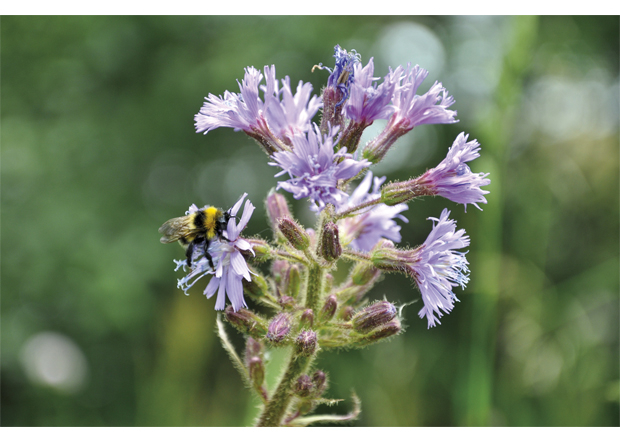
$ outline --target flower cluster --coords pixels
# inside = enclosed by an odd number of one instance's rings
[[[386,184],[386,177],[375,177],[370,168],[383,159],[400,137],[422,124],[457,124],[454,97],[436,80],[425,93],[418,93],[429,73],[418,65],[392,67],[384,78],[375,77],[372,57],[365,66],[358,53],[335,46],[335,67],[314,66],[330,72],[321,96],[312,95],[312,85],[300,81],[294,95],[288,77],[278,81],[274,66],[265,66],[263,71],[247,66],[237,94],[226,90],[222,96],[209,94],[195,119],[196,131],[206,133],[221,126],[244,132],[255,140],[268,156],[267,163],[279,169],[274,175],[279,179],[265,201],[273,236],[272,241],[241,236],[255,208],[244,194],[229,211],[192,206],[185,216],[168,221],[162,227],[166,242],[178,239],[187,249],[187,260],[177,260],[177,270],[189,266],[188,273],[177,284],[187,293],[202,276],[211,276],[204,293],[210,299],[217,291],[216,310],[225,310],[224,317],[231,326],[247,336],[245,359],[238,356],[226,337],[222,323],[218,323],[218,332],[237,367],[264,403],[257,425],[303,425],[317,420],[303,418],[319,404],[331,402],[322,398],[328,380],[322,371],[309,372],[315,357],[320,350],[363,347],[402,333],[401,308],[386,300],[369,303],[366,296],[384,272],[399,272],[411,278],[419,290],[423,305],[418,314],[427,320],[428,329],[440,324],[439,318],[453,310],[457,298],[453,290],[470,282],[466,252],[471,240],[444,209],[431,228],[425,243],[415,248],[400,247],[402,223],[409,222],[403,214],[416,197],[440,196],[465,207],[487,202],[481,187],[491,184],[487,174],[472,172],[468,163],[480,156],[480,144],[464,133],[459,134],[441,162],[418,177]],[[268,393],[265,384],[264,347],[291,346],[291,361],[274,392]],[[291,194],[294,199],[305,199],[317,216],[315,228],[304,228],[294,217],[281,190]],[[363,146],[359,146],[363,131],[377,120],[387,120],[383,132]],[[331,272],[342,258],[352,263],[347,280],[337,285]],[[274,311],[270,318],[249,309],[245,296]],[[349,416],[320,417],[326,423],[353,419],[360,410],[357,406]],[[271,275],[261,273],[269,262]],[[312,121],[320,108],[320,122]],[[237,217],[243,203],[243,214]]]

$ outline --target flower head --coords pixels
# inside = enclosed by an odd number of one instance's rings
[[[468,135],[461,132],[457,137],[444,160],[436,167],[430,170],[415,180],[418,186],[428,187],[430,192],[464,205],[471,204],[481,210],[477,203],[488,203],[484,195],[490,192],[479,187],[489,185],[491,181],[487,177],[489,173],[473,173],[466,163],[479,157],[480,144],[475,140],[467,142]]]
[[[376,81],[380,77],[373,77],[374,67],[373,59],[371,58],[367,65],[362,68],[362,63],[355,63],[354,69],[353,81],[351,85],[349,99],[345,106],[345,112],[347,117],[357,123],[361,124],[365,127],[371,124],[375,119],[386,119],[395,111],[396,107],[390,104],[397,84],[403,69],[400,65],[394,73],[390,69],[390,73],[384,78],[384,82],[377,86]]]
[[[457,112],[447,109],[455,102],[452,96],[448,96],[448,91],[442,87],[442,84],[436,81],[432,87],[423,95],[416,94],[418,88],[427,76],[428,72],[417,65],[412,68],[408,65],[403,76],[399,79],[404,80],[396,90],[393,102],[397,109],[393,117],[400,125],[409,130],[416,126],[424,124],[445,124],[459,122],[455,118]]]
[[[290,144],[293,137],[296,134],[308,132],[311,128],[311,120],[322,105],[321,99],[316,96],[309,97],[313,89],[311,84],[300,81],[298,85],[294,96],[290,86],[290,80],[287,75],[282,81],[282,88],[274,95],[270,94],[266,94],[266,106],[267,120],[270,126],[277,136]],[[265,67],[265,72],[267,76],[268,91],[273,90],[278,91],[275,75],[275,69],[272,65],[272,68]],[[268,85],[272,82],[272,86]]]
[[[249,242],[239,236],[241,232],[246,226],[254,210],[254,206],[248,199],[245,203],[243,213],[238,224],[235,218],[247,193],[244,193],[229,212],[231,216],[225,231],[226,240],[214,241],[208,246],[216,269],[212,270],[206,257],[202,256],[201,247],[197,247],[194,252],[194,265],[189,274],[178,280],[178,286],[186,293],[199,279],[208,274],[213,275],[204,292],[208,299],[218,292],[215,310],[224,310],[226,297],[230,300],[235,312],[246,305],[243,295],[242,279],[251,280],[250,271],[241,251],[250,251],[254,253]],[[185,261],[175,260],[178,269],[185,266]]]
[[[358,215],[346,218],[340,221],[342,242],[357,250],[364,251],[370,251],[382,237],[395,242],[401,242],[400,226],[395,222],[394,218],[399,218],[405,222],[409,220],[399,213],[409,208],[406,204],[398,204],[391,206],[384,204],[376,204],[366,211]],[[348,209],[378,198],[381,196],[380,188],[386,177],[379,178],[375,177],[373,191],[369,193],[371,183],[373,179],[373,173],[369,171],[362,181],[352,193],[347,202],[338,209]]]
[[[310,83],[299,83],[296,94],[292,94],[288,76],[282,81],[283,87],[279,90],[274,65],[264,67],[266,85],[260,86],[264,75],[254,67],[246,67],[243,81],[239,84],[240,94],[225,91],[224,97],[209,94],[204,104],[195,118],[196,131],[207,133],[211,130],[220,127],[230,127],[237,131],[242,130],[259,141],[269,153],[276,150],[281,150],[278,146],[282,141],[286,142],[293,134],[307,132],[310,128],[310,121],[321,106],[321,99],[315,96],[310,99],[312,88]],[[264,101],[259,97],[259,88],[263,91]]]
[[[388,270],[397,270],[405,272],[416,281],[421,293],[424,306],[418,313],[421,319],[426,316],[429,328],[436,325],[443,313],[449,313],[453,308],[454,302],[458,300],[451,289],[459,285],[463,288],[469,281],[469,275],[468,262],[463,253],[454,250],[469,246],[470,240],[463,229],[455,231],[456,224],[454,220],[448,219],[450,212],[444,208],[439,219],[433,218],[428,218],[436,222],[431,232],[424,243],[414,250],[399,250],[392,247],[379,248],[373,252],[373,261],[377,267]]]
[[[365,160],[357,161],[350,154],[346,154],[346,146],[335,154],[333,147],[336,143],[334,137],[338,128],[330,130],[326,136],[322,136],[316,124],[313,131],[309,131],[306,135],[294,135],[292,151],[275,152],[272,157],[275,161],[268,164],[280,167],[284,170],[274,176],[280,176],[288,172],[290,179],[278,183],[277,187],[293,193],[295,199],[308,198],[312,201],[311,210],[320,211],[328,204],[338,205],[345,200],[347,194],[338,188],[338,181],[352,178],[371,163]]]

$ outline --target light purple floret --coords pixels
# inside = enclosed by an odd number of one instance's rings
[[[450,212],[444,208],[439,219],[429,218],[435,222],[432,230],[423,245],[416,249],[411,262],[408,266],[414,277],[422,295],[424,306],[418,313],[420,318],[427,317],[429,328],[441,323],[439,319],[444,313],[449,313],[453,308],[454,302],[458,300],[452,291],[453,287],[460,286],[464,289],[469,280],[468,262],[463,252],[453,251],[469,246],[470,240],[463,229],[455,231],[456,225],[455,221],[448,219]]]
[[[400,79],[402,82],[396,89],[393,102],[397,109],[393,116],[395,120],[394,124],[398,124],[409,129],[424,124],[446,124],[458,122],[455,118],[457,112],[447,109],[455,102],[452,96],[448,96],[448,91],[442,87],[442,84],[436,81],[432,87],[424,95],[416,95],[417,90],[428,74],[428,72],[417,65],[411,68],[409,64]]]
[[[484,195],[490,192],[479,187],[489,185],[491,180],[487,178],[488,173],[472,173],[469,167],[466,163],[479,157],[480,144],[475,140],[467,142],[468,135],[462,132],[457,137],[444,160],[436,167],[428,171],[419,178],[419,184],[429,186],[434,193],[450,200],[464,205],[471,204],[481,210],[477,203],[488,203]]]

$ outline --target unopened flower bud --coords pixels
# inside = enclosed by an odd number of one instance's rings
[[[319,323],[325,323],[331,320],[333,317],[337,308],[337,299],[335,295],[331,295],[327,297],[327,298],[318,316],[319,320]]]
[[[336,224],[330,221],[326,223],[320,238],[321,243],[319,246],[319,253],[324,259],[331,262],[339,258],[342,253],[342,249],[339,238],[338,228]]]
[[[276,284],[280,284],[286,280],[289,269],[291,265],[288,261],[282,260],[275,260],[272,266],[272,273],[274,277]]]
[[[242,279],[243,288],[244,294],[256,299],[266,296],[269,292],[269,286],[267,282],[263,276],[258,273],[259,272],[254,271],[251,280]]]
[[[268,217],[271,224],[274,229],[278,226],[278,220],[286,216],[291,216],[291,215],[286,198],[282,195],[276,192],[273,188],[269,193],[266,200],[266,205]]]
[[[353,307],[349,306],[344,306],[340,311],[338,317],[339,315],[339,318],[345,321],[349,321],[353,316],[354,315],[354,311]]]
[[[230,305],[225,308],[224,314],[227,321],[241,333],[250,335],[258,339],[264,336],[267,332],[266,321],[254,313],[246,309],[242,308],[238,311],[236,313],[231,305]]]
[[[324,392],[327,386],[327,380],[326,375],[322,370],[317,370],[312,377],[312,381],[313,385],[314,395],[318,397]]]
[[[333,275],[331,273],[327,273],[324,278],[324,285],[323,289],[325,293],[327,293],[331,292],[333,287],[334,279]]]
[[[250,378],[255,386],[259,387],[263,384],[265,376],[265,369],[263,361],[260,357],[255,357],[250,358],[248,362],[248,369]]]
[[[305,230],[290,217],[288,215],[278,219],[278,223],[277,225],[279,230],[293,247],[298,250],[306,250],[310,244],[310,239]]]
[[[268,329],[266,337],[273,343],[279,343],[283,341],[290,331],[291,327],[291,316],[287,313],[279,313],[271,322],[268,327]]]
[[[251,337],[248,337],[246,342],[245,353],[245,361],[249,366],[249,360],[254,357],[261,357],[263,352],[263,344],[259,341],[258,341]]]
[[[308,397],[310,394],[313,387],[313,383],[311,378],[305,374],[298,378],[293,386],[293,390],[296,395],[300,397]]]
[[[292,265],[289,269],[287,276],[287,285],[284,292],[293,298],[297,298],[299,294],[301,288],[302,280],[300,270],[298,265]]]
[[[310,309],[306,309],[301,316],[300,321],[300,329],[308,329],[312,328],[314,320],[314,314],[312,310]]]
[[[351,279],[354,284],[360,286],[365,285],[374,281],[380,274],[380,270],[373,266],[365,263],[359,263],[351,270]]]
[[[259,261],[263,261],[270,258],[271,254],[271,249],[267,242],[260,239],[250,238],[246,240],[251,244],[252,250],[244,251],[242,253],[247,256]],[[252,251],[254,252],[252,255]]]
[[[317,343],[317,337],[316,332],[310,330],[303,330],[298,336],[295,341],[297,353],[304,356],[311,356],[316,351]]]
[[[381,326],[389,322],[397,316],[397,310],[393,303],[385,301],[380,301],[366,307],[354,315],[352,319],[353,329],[359,333],[365,334],[376,328]]]
[[[282,307],[286,310],[290,310],[294,308],[295,304],[295,299],[289,296],[284,295],[280,298],[279,302]]]
[[[367,345],[372,344],[386,338],[396,335],[402,331],[402,327],[398,318],[394,318],[393,320],[381,326],[371,330],[369,333],[362,336],[358,338],[354,344],[361,347]]]

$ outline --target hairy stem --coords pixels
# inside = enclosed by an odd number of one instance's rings
[[[261,415],[257,424],[258,427],[281,426],[282,420],[293,397],[291,389],[292,384],[307,368],[315,355],[309,356],[304,356],[293,351],[292,355],[286,370],[271,399],[266,405]]]

